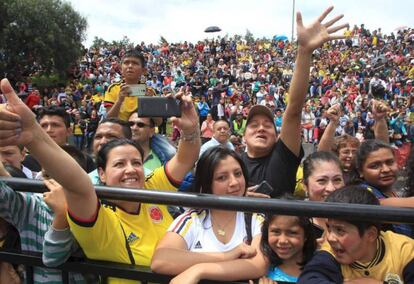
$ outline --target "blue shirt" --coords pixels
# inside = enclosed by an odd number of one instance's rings
[[[275,281],[280,281],[287,282],[296,283],[298,279],[298,277],[296,277],[289,275],[284,272],[278,267],[274,267],[274,268],[268,271],[267,277]]]

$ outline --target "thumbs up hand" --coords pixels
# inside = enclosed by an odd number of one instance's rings
[[[0,146],[13,145],[27,145],[32,142],[35,135],[35,131],[41,129],[37,122],[34,114],[18,97],[7,79],[2,79],[0,84],[1,92],[7,98],[7,103],[0,105]]]

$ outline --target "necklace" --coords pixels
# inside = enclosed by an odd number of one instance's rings
[[[219,225],[215,219],[211,215],[212,224],[217,226],[217,234],[220,236],[224,237],[226,234],[225,228],[226,230],[226,228],[230,223],[233,220],[234,216],[231,216],[226,222],[224,225]]]

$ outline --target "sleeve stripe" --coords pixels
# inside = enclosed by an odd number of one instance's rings
[[[101,205],[99,201],[98,200],[96,212],[94,214],[90,219],[84,219],[77,217],[68,209],[68,215],[72,222],[73,222],[77,225],[83,227],[93,227],[98,217],[99,211]]]
[[[177,222],[175,226],[172,230],[174,232],[179,233],[179,232],[188,220],[191,220],[191,214],[196,211],[192,210],[182,216],[180,220]]]
[[[182,182],[182,180],[180,181],[177,180],[172,177],[168,168],[169,164],[169,162],[167,162],[164,167],[164,170],[167,178],[171,184],[177,188],[179,188]]]

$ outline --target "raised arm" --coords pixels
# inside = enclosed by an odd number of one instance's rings
[[[181,136],[177,151],[173,158],[168,163],[168,170],[173,179],[181,181],[189,171],[191,171],[199,156],[201,142],[200,135],[200,127],[198,123],[199,119],[190,96],[183,95],[181,98],[181,106],[182,114],[181,118],[172,117],[170,121],[180,129],[181,129]]]
[[[340,15],[325,23],[321,23],[332,10],[334,7],[330,7],[315,21],[311,25],[304,27],[301,14],[298,11],[296,20],[297,28],[298,46],[294,72],[289,91],[290,97],[286,110],[283,116],[283,122],[280,137],[286,146],[297,156],[299,156],[301,144],[301,114],[304,104],[309,81],[310,64],[313,51],[324,43],[331,40],[344,38],[344,35],[333,35],[335,32],[348,26],[347,24],[332,26],[344,16]]]
[[[51,176],[63,187],[67,201],[68,207],[70,211],[75,213],[77,217],[84,219],[89,219],[96,215],[98,200],[92,184],[86,172],[63,150],[45,133],[37,122],[33,113],[17,96],[7,79],[1,80],[1,90],[7,100],[7,104],[1,106],[0,113],[0,145],[25,145],[31,153],[47,172]]]
[[[388,144],[390,142],[389,139],[388,126],[386,120],[386,119],[388,108],[385,104],[379,101],[374,100],[373,102],[372,113],[374,117],[375,121],[374,130],[375,139],[380,140]]]
[[[339,121],[339,105],[335,105],[328,109],[327,114],[328,119],[329,117],[329,122],[321,138],[320,142],[318,146],[318,151],[328,151],[328,152],[332,151],[332,148],[335,142],[334,140],[336,128],[338,127]]]

